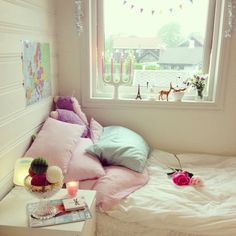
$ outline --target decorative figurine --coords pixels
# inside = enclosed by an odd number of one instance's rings
[[[166,100],[168,101],[168,97],[172,89],[175,89],[172,87],[172,83],[170,83],[170,87],[169,90],[161,90],[159,93],[159,100],[164,100],[164,96],[166,96]]]
[[[142,100],[142,98],[140,92],[140,84],[138,84],[138,93],[137,91],[136,101],[138,99]]]

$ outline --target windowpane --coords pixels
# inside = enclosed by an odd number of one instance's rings
[[[203,64],[203,60],[205,36],[209,1],[183,0],[129,0],[125,1],[121,0],[103,0],[104,7],[103,11],[104,21],[104,56],[103,78],[108,81],[112,78],[118,80],[121,78],[126,81],[129,86],[135,87],[139,84],[142,86],[150,85],[154,86],[158,90],[169,87],[171,81],[174,86],[184,86],[183,83],[192,74],[201,71]]]

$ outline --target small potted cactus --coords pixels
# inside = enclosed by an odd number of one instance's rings
[[[54,216],[56,211],[48,202],[42,200],[52,196],[62,188],[63,182],[63,174],[61,168],[57,166],[49,166],[47,160],[42,157],[36,157],[32,162],[29,169],[29,175],[25,178],[25,182],[24,182],[26,190],[27,190],[35,196],[41,199],[37,209],[35,211],[33,217],[40,219],[46,219],[50,218]]]

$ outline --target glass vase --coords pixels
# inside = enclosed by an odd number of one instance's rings
[[[202,101],[203,99],[203,90],[201,89],[197,89],[197,93],[196,98],[197,101]]]

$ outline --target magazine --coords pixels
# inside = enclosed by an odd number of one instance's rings
[[[30,227],[41,227],[53,225],[68,223],[80,221],[84,221],[91,218],[92,216],[87,204],[84,205],[86,206],[82,209],[70,211],[66,211],[63,204],[63,199],[58,199],[56,200],[50,200],[50,204],[56,207],[56,211],[57,211],[55,216],[49,219],[45,219],[45,220],[38,219],[33,216],[33,213],[37,207],[39,203],[39,202],[32,203],[28,203],[26,207],[28,218],[28,222]]]

